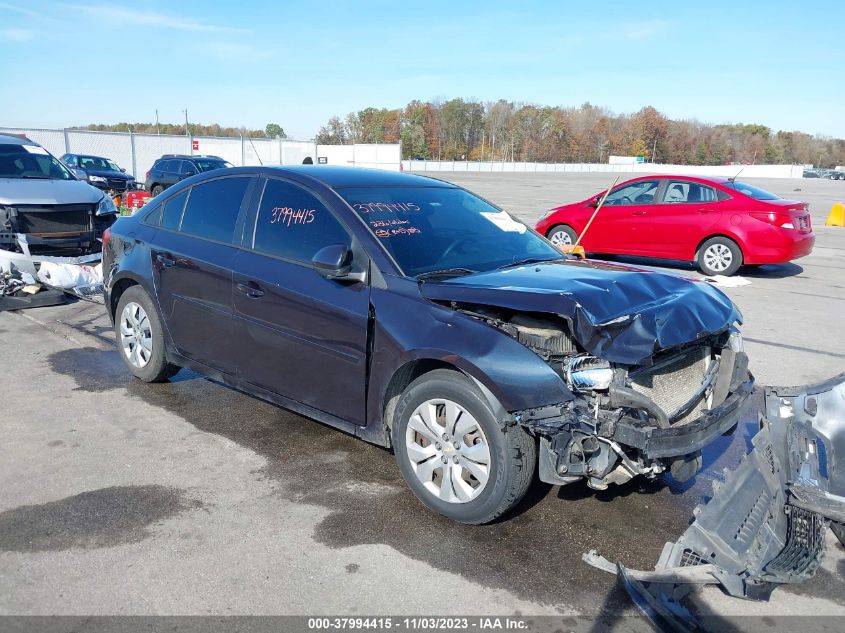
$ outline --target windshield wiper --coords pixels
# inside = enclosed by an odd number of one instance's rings
[[[557,259],[530,257],[504,264],[498,267],[497,266],[497,270],[511,267],[521,265],[536,263],[544,263],[553,261],[557,261]]]
[[[476,273],[478,271],[466,268],[458,267],[454,267],[452,268],[447,268],[430,271],[419,274],[416,278],[421,281],[431,278],[445,276],[462,276]]]

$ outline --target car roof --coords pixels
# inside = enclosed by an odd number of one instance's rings
[[[82,158],[96,158],[110,161],[111,159],[104,157],[96,155],[85,154],[67,153],[69,154],[65,154],[65,156],[74,156]]]
[[[723,184],[731,182],[731,179],[723,176],[702,176],[679,174],[653,174],[651,175],[641,176],[633,178],[627,182],[643,180],[664,179],[683,180],[707,183]]]
[[[318,181],[332,188],[377,186],[384,187],[432,187],[457,188],[455,185],[432,177],[387,170],[369,168],[344,166],[308,165],[293,165],[291,166],[267,166],[257,169],[261,172],[271,174],[281,174],[288,173],[294,175],[305,176]]]
[[[15,145],[21,145],[38,146],[38,144],[34,142],[27,138],[22,137],[15,135],[4,134],[0,134],[0,144]]]

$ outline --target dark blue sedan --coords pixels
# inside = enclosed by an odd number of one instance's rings
[[[741,405],[753,387],[737,326],[742,317],[728,298],[709,284],[614,264],[569,258],[505,211],[461,188],[436,179],[392,172],[321,166],[247,167],[195,175],[169,189],[133,216],[120,218],[103,240],[106,302],[122,357],[133,374],[146,382],[164,381],[183,366],[394,451],[403,476],[416,496],[430,508],[465,524],[489,522],[518,504],[535,477],[557,485],[583,480],[598,490],[640,475],[653,478],[668,470],[678,479],[689,479],[701,467],[700,449],[735,426]]]

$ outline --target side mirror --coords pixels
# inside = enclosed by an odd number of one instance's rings
[[[124,168],[120,168],[120,170],[122,173],[126,173],[126,169]]]
[[[590,200],[587,204],[588,207],[596,208],[598,206],[599,198],[595,198]]]
[[[312,257],[312,265],[317,273],[329,280],[344,280],[365,281],[365,273],[351,273],[352,253],[348,246],[340,244],[334,244],[322,248]]]

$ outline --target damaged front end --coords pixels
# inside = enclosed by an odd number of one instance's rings
[[[800,388],[767,388],[764,413],[760,416],[760,430],[753,439],[753,449],[733,472],[725,472],[725,482],[714,483],[714,494],[707,504],[696,509],[695,520],[677,542],[667,543],[653,572],[633,571],[611,563],[594,552],[585,555],[585,560],[596,567],[619,574],[635,601],[655,619],[668,623],[680,612],[675,601],[696,587],[706,584],[718,584],[731,596],[765,601],[779,584],[799,582],[814,575],[822,559],[828,522],[845,546],[845,473],[845,453],[845,373],[816,386]]]
[[[438,283],[422,283],[421,292],[426,298],[483,321],[509,335],[537,354],[561,378],[564,399],[531,409],[510,411],[512,422],[521,425],[540,438],[539,473],[542,481],[561,485],[584,479],[596,490],[628,481],[635,476],[655,477],[668,469],[678,481],[692,478],[701,466],[701,449],[736,426],[743,404],[754,388],[737,325],[743,318],[730,299],[706,283],[604,262],[563,260],[463,276]]]
[[[732,328],[656,354],[645,363],[631,364],[608,361],[588,353],[572,334],[565,320],[542,315],[510,314],[488,307],[455,306],[460,310],[502,329],[541,356],[562,378],[573,398],[560,404],[511,413],[514,421],[540,437],[539,474],[541,481],[562,485],[585,479],[593,489],[605,489],[611,484],[623,484],[638,475],[652,478],[668,469],[678,481],[690,480],[701,467],[700,449],[735,428],[743,404],[752,391],[753,382],[739,332]]]

